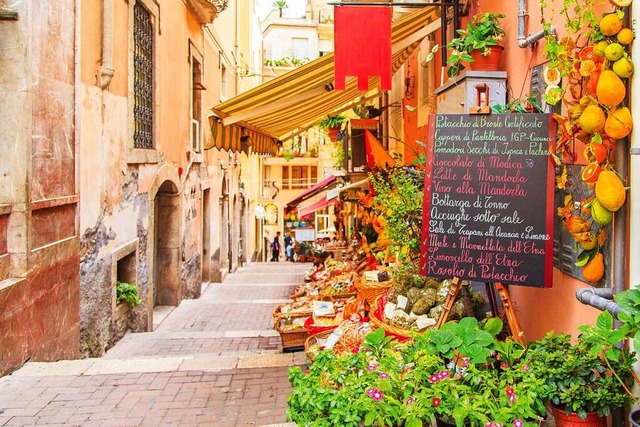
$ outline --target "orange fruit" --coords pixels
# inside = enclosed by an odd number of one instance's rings
[[[607,151],[604,145],[600,143],[593,142],[586,145],[584,152],[584,157],[590,162],[594,162],[601,163],[605,161],[607,157]]]
[[[596,182],[601,171],[601,166],[597,163],[593,162],[588,164],[587,166],[583,167],[581,177],[584,182],[589,183],[594,183]]]
[[[618,42],[623,45],[627,45],[631,43],[634,39],[634,35],[633,31],[629,28],[623,28],[617,35]]]
[[[613,36],[617,34],[623,27],[623,23],[618,14],[614,12],[606,15],[600,19],[599,25],[601,32],[606,36]]]
[[[586,132],[590,134],[594,133],[599,132],[603,129],[606,119],[605,112],[598,106],[594,104],[587,106],[583,112],[578,119],[578,123],[582,128]]]
[[[605,122],[604,130],[606,135],[614,139],[620,139],[625,137],[630,133],[633,128],[633,123],[630,110],[626,107],[621,107],[609,112],[609,114]]]
[[[626,191],[618,175],[613,171],[605,170],[600,173],[595,185],[595,191],[596,197],[601,205],[608,210],[614,212],[618,211],[624,204],[626,199]]]
[[[624,84],[620,78],[611,70],[605,70],[601,72],[596,89],[596,94],[599,102],[609,107],[613,107],[616,106],[623,101],[626,95],[626,89]]]
[[[583,267],[582,272],[583,276],[587,282],[597,282],[601,280],[604,275],[604,269],[605,271],[604,262],[604,258],[602,253],[598,252],[594,258],[592,259]]]
[[[579,244],[580,247],[585,250],[590,250],[594,248],[598,242],[598,241],[597,237],[592,234],[594,233],[588,232],[586,240],[580,241]]]

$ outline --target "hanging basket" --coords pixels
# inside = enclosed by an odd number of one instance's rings
[[[489,47],[489,52],[487,56],[483,55],[481,50],[474,50],[469,53],[473,57],[474,61],[469,63],[470,68],[475,71],[499,71],[504,47],[499,45]]]

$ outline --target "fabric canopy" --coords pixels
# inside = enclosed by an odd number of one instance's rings
[[[237,125],[223,126],[221,122],[214,117],[209,117],[209,121],[212,139],[204,148],[207,150],[213,148],[217,148],[221,150],[247,153],[250,147],[253,153],[265,154],[276,154],[278,150],[276,140],[268,137],[259,132],[252,131]]]
[[[331,175],[317,183],[286,204],[287,208],[292,209],[296,207],[302,202],[310,198],[324,190],[328,187],[336,182],[337,176]]]
[[[392,166],[396,163],[389,153],[369,130],[365,130],[365,146],[368,168],[373,170],[374,166],[383,169]]]
[[[380,92],[378,88],[367,91],[358,90],[356,78],[349,78],[345,90],[334,90],[334,53],[329,53],[321,57],[213,107],[211,112],[219,118],[224,126],[236,124],[282,141],[287,140],[316,125],[328,116],[348,109],[378,96]],[[440,27],[439,6],[429,6],[416,11],[393,23],[391,36],[392,48],[391,66],[393,74],[401,67],[423,38]],[[372,78],[373,85],[379,86],[380,78]]]
[[[298,217],[303,218],[317,211],[327,207],[331,205],[338,204],[339,200],[335,198],[328,200],[325,196],[316,201],[303,206],[298,206]]]

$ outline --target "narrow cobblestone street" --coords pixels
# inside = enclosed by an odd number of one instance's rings
[[[207,425],[219,427],[230,426],[261,426],[284,422],[289,387],[287,367],[306,363],[304,353],[282,353],[280,337],[273,328],[272,312],[276,305],[286,302],[294,286],[302,281],[303,273],[312,265],[280,262],[252,264],[228,276],[223,284],[208,284],[198,300],[185,300],[174,310],[159,308],[154,316],[155,330],[149,333],[128,334],[102,358],[48,363],[28,363],[17,371],[0,379],[0,426],[58,425],[63,426],[182,426]]]

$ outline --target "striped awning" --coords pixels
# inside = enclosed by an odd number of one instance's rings
[[[357,78],[350,78],[347,82],[345,90],[338,91],[334,90],[334,54],[330,53],[213,107],[212,112],[221,122],[224,127],[235,125],[245,127],[277,140],[285,141],[318,124],[329,115],[335,114],[379,96],[379,89],[364,91],[357,90]],[[417,47],[422,39],[440,27],[440,7],[432,6],[423,8],[397,21],[392,24],[392,73],[396,72]],[[371,87],[380,85],[379,78],[371,78]]]
[[[274,155],[278,152],[277,140],[262,133],[245,128],[239,125],[234,125],[224,126],[219,119],[213,117],[209,117],[209,122],[212,136],[211,143],[205,149],[217,148],[222,150],[248,153],[250,147],[253,153]]]

